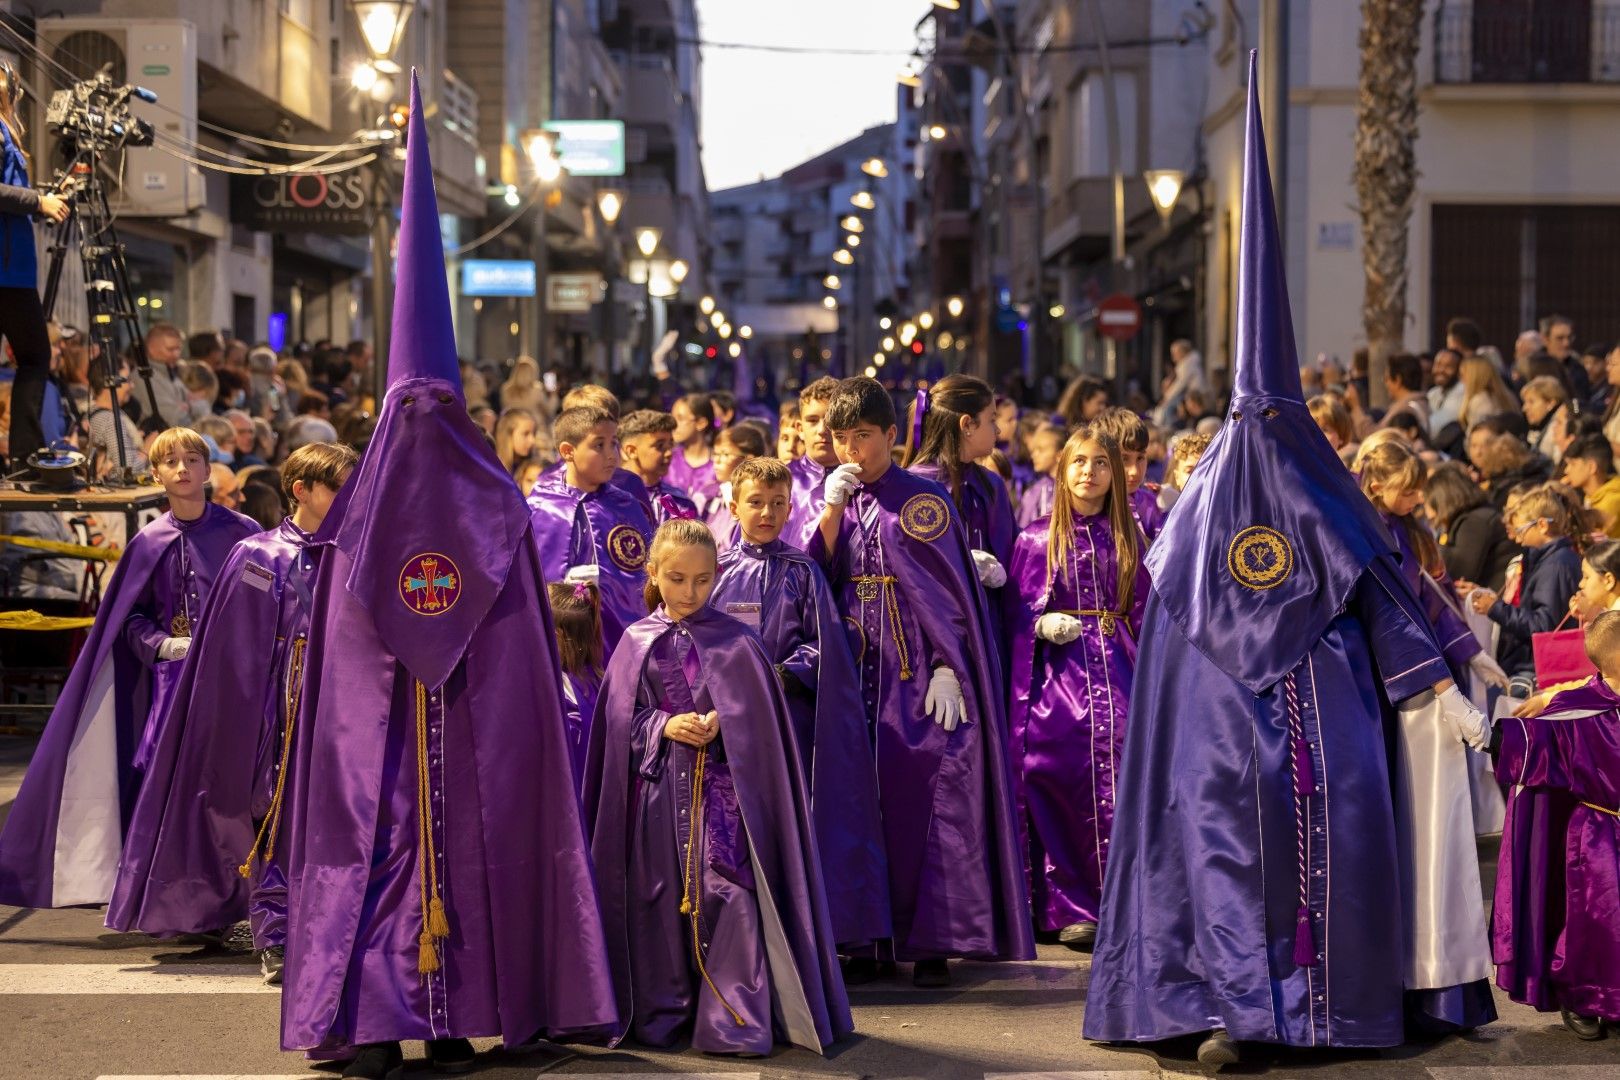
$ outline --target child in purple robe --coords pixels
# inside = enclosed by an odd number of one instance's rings
[[[567,731],[569,753],[576,791],[581,787],[589,731],[603,674],[603,641],[598,592],[595,586],[582,582],[571,584],[558,582],[548,585],[548,595],[553,615],[563,681],[563,713]]]
[[[562,399],[557,415],[578,407],[593,407],[608,413],[617,423],[621,420],[622,408],[618,398],[605,387],[595,384],[585,384],[572,388]],[[639,476],[628,468],[620,467],[613,472],[608,485],[622,490],[642,503],[650,516],[653,511],[648,494]],[[558,454],[552,454],[555,460],[540,472],[540,476],[528,484],[519,483],[519,490],[527,494],[532,493],[539,479],[561,478],[567,465]],[[555,449],[555,430],[550,433],[550,446]]]
[[[1023,529],[1051,513],[1056,487],[1055,473],[1059,455],[1066,440],[1065,428],[1049,423],[1044,423],[1029,436],[1028,445],[1033,478],[1020,495],[1016,518],[1019,528]]]
[[[715,538],[718,550],[724,555],[738,540],[738,524],[732,509],[734,500],[731,482],[734,469],[742,462],[765,456],[766,442],[758,429],[750,423],[740,425],[722,430],[716,439],[712,452],[715,478],[719,486],[717,497],[713,499],[704,515],[705,520]]]
[[[668,474],[669,482],[687,494],[696,504],[700,512],[706,512],[710,501],[718,496],[718,483],[715,479],[711,448],[715,433],[715,410],[709,394],[691,393],[677,400],[671,410],[677,424],[674,434],[676,449]]]
[[[827,475],[823,516],[808,553],[825,567],[846,620],[860,639],[858,671],[863,710],[873,737],[889,872],[894,938],[883,954],[916,962],[913,979],[920,987],[949,985],[948,957],[1005,960],[1033,957],[1022,849],[1015,823],[1005,752],[1005,703],[998,649],[986,647],[990,625],[972,551],[949,492],[936,482],[893,465],[896,419],[893,401],[876,379],[854,378],[842,382],[825,419],[844,464]],[[875,956],[851,962],[850,979],[871,978],[876,968]]]
[[[96,621],[56,703],[0,838],[0,903],[27,908],[107,903],[112,894],[124,839],[162,718],[174,693],[192,637],[217,574],[235,543],[260,531],[256,522],[208,500],[208,444],[195,430],[172,427],[156,435],[148,451],[155,477],[168,497],[169,509],[129,541],[103,596]]]
[[[783,534],[784,542],[807,551],[812,537],[817,531],[824,504],[823,490],[827,474],[838,467],[840,462],[825,420],[827,410],[838,389],[839,380],[823,376],[806,386],[800,391],[798,427],[804,453],[788,464],[793,480],[789,519]]]
[[[803,443],[799,429],[799,403],[793,399],[782,403],[779,408],[776,450],[776,457],[785,464],[793,462],[803,455]]]
[[[810,789],[833,926],[839,945],[853,950],[892,936],[886,869],[872,755],[847,630],[823,573],[810,557],[779,539],[788,514],[791,479],[787,466],[772,458],[754,457],[732,469],[732,511],[739,524],[739,542],[720,556],[720,575],[710,605],[758,631],[775,666],[791,713],[798,751]]]
[[[1037,929],[1059,932],[1059,942],[1078,949],[1095,943],[1104,869],[1114,814],[1117,761],[1123,746],[1138,639],[1149,583],[1142,557],[1147,545],[1131,514],[1118,444],[1093,424],[1071,435],[1060,456],[1053,514],[1022,532],[1015,547],[1008,593],[1008,621],[1013,646],[1012,693],[1009,721],[1011,756],[1029,848],[1028,871]]]
[[[718,570],[712,535],[700,521],[672,520],[659,528],[649,553],[648,617],[629,628],[607,667],[592,727],[584,801],[622,1019],[636,1041],[661,1048],[689,1035],[693,1050],[761,1057],[782,1041],[820,1052],[852,1029],[822,887],[806,787],[778,678],[757,634],[708,604]]]
[[[546,581],[586,582],[598,585],[606,646],[614,647],[624,627],[640,618],[645,606],[642,596],[647,545],[654,527],[644,504],[611,482],[621,460],[617,420],[605,410],[584,406],[563,411],[554,422],[554,432],[564,465],[561,476],[543,477],[528,498],[534,535]]]
[[[277,527],[237,543],[225,563],[209,599],[170,710],[164,719],[130,826],[107,919],[108,927],[164,935],[216,931],[247,915],[266,983],[280,984],[285,953],[286,889],[279,829],[291,732],[299,704],[312,604],[312,584],[324,547],[313,538],[358,458],[350,447],[314,442],[293,452],[280,469],[283,489],[294,512]]]
[[[666,481],[675,452],[674,433],[677,423],[671,414],[653,410],[637,410],[622,418],[619,429],[624,466],[638,477],[646,489],[655,525],[659,525],[672,518],[690,518],[698,516],[696,506],[685,493]]]
[[[1147,425],[1136,413],[1122,407],[1110,407],[1102,411],[1095,420],[1103,432],[1111,435],[1119,446],[1123,463],[1125,486],[1131,501],[1133,516],[1151,546],[1163,528],[1167,514],[1158,507],[1157,485],[1147,485],[1147,453],[1150,437]]]
[[[1562,928],[1548,957],[1541,958],[1550,991],[1538,1008],[1559,1007],[1564,1022],[1580,1039],[1601,1039],[1609,1026],[1620,1023],[1620,917],[1614,904],[1620,877],[1620,611],[1600,613],[1586,630],[1586,653],[1600,673],[1581,685],[1555,695],[1543,715],[1533,718],[1503,718],[1492,741],[1498,775],[1514,785],[1509,812],[1512,816],[1520,800],[1551,794],[1568,801],[1568,826],[1557,835],[1528,833],[1504,838],[1504,862],[1543,865],[1546,872],[1534,883],[1520,882],[1524,895],[1498,887],[1495,921],[1510,926],[1527,917],[1540,918],[1535,908],[1550,904],[1561,908]]]

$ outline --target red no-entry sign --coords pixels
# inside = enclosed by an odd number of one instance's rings
[[[1116,293],[1105,297],[1097,306],[1097,329],[1101,335],[1119,341],[1131,340],[1139,331],[1142,323],[1142,310],[1136,300],[1128,295]]]

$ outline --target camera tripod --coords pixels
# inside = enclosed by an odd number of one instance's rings
[[[117,391],[128,379],[118,374],[120,327],[127,333],[135,368],[146,388],[147,398],[156,412],[151,363],[147,356],[123,246],[115,230],[105,184],[98,171],[96,155],[89,146],[81,145],[57,175],[53,191],[68,201],[69,213],[56,228],[56,235],[48,248],[49,258],[43,302],[46,320],[52,319],[60,290],[63,267],[69,250],[78,249],[88,313],[87,341],[100,349],[91,364],[110,393],[117,465],[106,481],[114,486],[135,486],[137,482],[129,461]]]

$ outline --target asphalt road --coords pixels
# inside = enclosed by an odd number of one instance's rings
[[[31,911],[0,907],[0,1080],[94,1080],[110,1078],[210,1080],[336,1076],[333,1066],[313,1066],[277,1048],[280,993],[261,984],[253,956],[198,942],[169,942],[107,931],[97,909]],[[857,1034],[823,1058],[798,1050],[780,1050],[765,1060],[739,1061],[693,1053],[584,1050],[514,1057],[497,1051],[482,1055],[477,1076],[491,1080],[533,1080],[541,1074],[708,1076],[745,1080],[751,1077],[914,1077],[941,1080],[1026,1077],[1071,1080],[1147,1080],[1162,1076],[1199,1076],[1192,1039],[1147,1049],[1099,1046],[1080,1039],[1089,957],[1049,944],[1032,964],[955,965],[956,985],[945,991],[916,991],[907,979],[857,988],[852,994]],[[1293,1052],[1250,1047],[1244,1065],[1226,1075],[1311,1076],[1324,1074],[1397,1080],[1620,1080],[1620,1036],[1600,1043],[1580,1043],[1553,1017],[1498,999],[1501,1021],[1471,1036],[1377,1052]],[[32,746],[27,740],[0,738],[0,801],[7,809]],[[420,1044],[406,1044],[408,1076],[427,1076]]]

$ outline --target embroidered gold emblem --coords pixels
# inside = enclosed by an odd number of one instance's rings
[[[622,570],[633,573],[640,571],[644,568],[647,556],[646,541],[640,532],[628,525],[617,525],[609,533],[606,540],[606,548],[611,559]]]
[[[171,635],[175,637],[190,637],[191,631],[189,619],[185,613],[181,612],[174,615],[171,620]]]
[[[903,505],[900,515],[900,523],[903,531],[913,539],[929,543],[945,533],[950,521],[950,510],[945,500],[936,495],[924,493],[913,496]]]
[[[1287,580],[1293,571],[1294,554],[1288,541],[1279,532],[1263,526],[1251,526],[1240,531],[1234,538],[1229,549],[1228,562],[1229,571],[1237,582],[1253,590],[1261,591],[1273,588]]]

